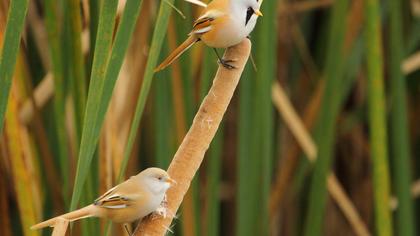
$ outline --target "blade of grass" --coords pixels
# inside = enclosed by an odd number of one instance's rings
[[[3,123],[5,113],[12,79],[13,75],[20,43],[21,34],[23,29],[26,15],[28,7],[28,0],[15,0],[10,2],[10,4],[6,27],[2,49],[0,56],[0,133],[2,133]]]
[[[410,158],[410,143],[408,131],[407,116],[406,89],[405,83],[406,79],[403,75],[401,69],[401,64],[404,56],[402,14],[401,2],[389,0],[390,8],[389,54],[390,64],[389,69],[391,98],[390,102],[391,106],[391,145],[394,175],[393,181],[397,198],[399,203],[396,220],[397,224],[395,233],[399,235],[416,235],[414,219],[414,212],[413,201],[410,192],[410,185],[412,180]]]
[[[257,187],[256,180],[257,179],[256,172],[255,158],[250,154],[253,149],[253,133],[250,127],[252,127],[255,117],[252,115],[255,108],[251,106],[254,93],[253,87],[254,83],[252,75],[252,66],[248,63],[243,73],[243,77],[240,82],[239,87],[240,96],[239,101],[238,147],[237,174],[236,213],[236,235],[240,236],[253,235],[255,231],[253,221],[254,217],[257,213],[256,207],[257,203],[256,196],[253,192]]]
[[[85,61],[84,56],[82,50],[81,35],[82,31],[82,24],[80,2],[79,0],[71,0],[65,2],[69,11],[68,17],[68,21],[70,25],[69,32],[71,40],[69,40],[70,44],[71,52],[69,66],[71,68],[71,72],[68,76],[72,89],[73,98],[75,109],[76,135],[76,138],[79,144],[82,130],[82,126],[86,102],[86,94]]]
[[[154,121],[153,121],[155,129],[154,133],[155,139],[155,158],[157,166],[166,169],[170,163],[171,153],[173,153],[173,146],[171,142],[170,142],[173,138],[171,128],[172,124],[173,117],[170,104],[170,100],[171,94],[169,84],[171,81],[167,80],[168,76],[164,75],[167,75],[168,71],[163,71],[161,77],[157,79],[154,85],[154,103],[153,107],[154,113]]]
[[[127,145],[124,152],[124,156],[121,165],[119,174],[118,181],[121,181],[126,169],[127,164],[131,153],[138,129],[143,112],[150,89],[154,72],[153,71],[156,66],[160,51],[162,47],[163,40],[166,33],[170,14],[172,9],[167,3],[161,2],[153,35],[149,52],[149,55],[146,66],[145,73],[139,96],[137,100],[137,103],[131,127],[128,138]],[[167,0],[171,3],[173,3],[173,0]]]
[[[143,0],[128,0],[125,7],[115,38],[105,77],[105,81],[102,93],[102,98],[101,100],[99,114],[105,114],[107,110],[112,93],[126,53],[135,27],[142,4]],[[100,130],[105,116],[99,116],[96,125],[96,129]]]
[[[344,0],[333,3],[332,14],[330,21],[330,31],[328,48],[326,61],[325,76],[326,83],[324,93],[322,100],[321,110],[315,130],[315,139],[317,143],[319,157],[315,165],[309,195],[309,204],[307,212],[304,233],[306,235],[320,235],[321,231],[327,196],[326,183],[327,176],[330,171],[333,150],[333,138],[334,138],[336,118],[339,111],[340,104],[339,100],[340,92],[339,93],[340,84],[343,74],[343,49],[345,30],[344,24],[345,24],[348,1]]]
[[[345,62],[345,75],[340,86],[339,96],[338,101],[341,105],[344,105],[345,99],[348,96],[353,84],[359,73],[363,58],[364,46],[360,37],[356,41],[352,47],[349,47],[348,54],[347,58]],[[303,117],[305,117],[305,124],[313,126],[314,121],[314,117],[318,112],[320,104],[316,104],[318,99],[319,93],[323,93],[321,86],[325,86],[320,84],[319,83],[316,94],[311,97],[311,104],[307,107],[307,111]],[[306,158],[301,164],[296,172],[292,192],[301,192],[304,185],[304,181],[308,171],[310,168],[309,163],[306,162]],[[356,232],[360,234],[357,235],[364,235],[360,227],[354,227]],[[350,218],[348,213],[344,213],[349,219],[350,223],[354,225],[354,222],[350,222],[355,218]],[[341,203],[338,204],[340,207]]]
[[[67,206],[69,200],[68,198],[70,189],[69,188],[69,179],[70,173],[68,153],[65,124],[65,91],[64,76],[63,57],[60,43],[62,39],[60,29],[60,23],[61,21],[59,17],[61,7],[57,1],[53,0],[45,0],[45,21],[49,45],[49,50],[51,61],[52,71],[54,82],[54,92],[53,107],[54,113],[55,137],[57,140],[56,155],[58,155],[63,184],[63,190],[64,202]]]
[[[110,56],[108,52],[111,45],[115,20],[117,5],[118,1],[110,2],[106,1],[102,2],[102,7],[100,15],[96,45],[92,71],[85,119],[79,156],[78,169],[76,177],[75,188],[81,189],[86,178],[99,138],[99,134],[107,111],[114,87],[132,36],[141,6],[142,0],[128,0],[126,4],[115,38]],[[80,189],[78,194],[74,194],[72,201],[72,207],[75,207],[80,197]]]
[[[129,44],[138,16],[141,6],[142,0],[129,0],[126,4],[122,18],[116,34],[109,61],[105,58],[111,43],[113,25],[115,22],[115,17],[117,5],[116,2],[112,2],[104,1],[102,7],[99,23],[97,40],[93,65],[91,86],[89,90],[89,97],[92,89],[92,101],[88,100],[80,150],[79,158],[87,157],[85,163],[78,162],[78,167],[83,166],[80,175],[80,184],[76,181],[75,186],[82,185],[86,177],[93,154],[98,141],[99,134],[103,123],[115,83],[122,65],[124,57],[127,51]],[[101,68],[95,72],[95,61],[97,57],[96,50],[104,51],[98,53],[98,57],[103,56],[104,58],[98,59],[98,64]],[[83,139],[85,132],[85,128],[87,129],[86,140]],[[79,192],[76,196],[76,203],[80,196]],[[107,39],[103,38],[105,33]],[[105,48],[102,44],[106,44]]]
[[[221,126],[216,134],[213,141],[210,146],[208,153],[207,182],[206,196],[207,198],[207,214],[205,217],[207,221],[205,225],[207,226],[206,230],[204,231],[206,236],[216,236],[221,235],[220,223],[219,223],[221,215],[220,209],[221,209],[220,202],[221,204],[220,198],[221,176],[221,172],[223,148],[223,126]]]
[[[420,41],[420,34],[418,33],[420,29],[420,18],[416,18],[412,24],[410,28],[409,40],[407,40],[406,49],[406,54],[408,55],[414,52],[418,47],[418,45]],[[394,13],[392,12],[396,10],[394,9],[393,8],[390,12],[391,15],[390,18],[394,17],[393,15]],[[390,4],[394,4],[396,3],[392,3]],[[398,8],[401,9],[401,8],[402,7]]]
[[[317,157],[317,148],[311,137],[287,97],[285,92],[279,83],[274,83],[272,95],[273,97],[273,102],[281,114],[286,124],[298,142],[309,161],[314,162]],[[337,204],[353,228],[357,235],[370,235],[366,227],[360,217],[353,204],[350,200],[334,173],[330,173],[327,179],[327,188],[332,198]]]
[[[389,171],[388,163],[387,144],[386,118],[385,107],[385,100],[383,80],[384,79],[383,66],[383,60],[380,19],[379,0],[365,0],[365,6],[366,26],[365,31],[367,75],[368,102],[370,134],[371,156],[373,167],[372,173],[373,177],[374,205],[376,234],[381,236],[392,235],[392,225],[391,210],[389,206],[390,194]]]
[[[86,66],[88,74],[86,75],[91,78],[92,66],[93,66],[94,50],[93,50],[95,46],[98,30],[99,22],[99,12],[101,8],[101,3],[104,1],[100,0],[82,0],[85,1],[89,1],[89,49],[90,47],[89,53],[88,60],[87,58],[88,65]]]
[[[99,135],[101,125],[97,124],[99,116],[99,104],[101,104],[102,94],[104,83],[104,79],[108,63],[109,53],[111,46],[115,20],[117,5],[118,1],[108,0],[103,0],[101,6],[99,23],[96,43],[91,76],[88,97],[87,101],[79,154],[79,156],[70,210],[75,210],[80,198],[84,183],[89,172],[90,166],[96,147]],[[104,113],[100,115],[104,118]]]
[[[277,5],[279,1],[269,1],[262,5],[262,10],[265,16],[259,20],[259,24],[256,27],[257,32],[256,39],[257,37],[256,63],[258,70],[256,73],[255,92],[255,98],[253,102],[255,119],[252,128],[257,148],[253,150],[253,158],[256,159],[258,168],[257,173],[257,187],[253,191],[258,193],[257,198],[258,203],[257,214],[259,214],[259,219],[256,223],[257,225],[255,235],[269,235],[269,197],[271,184],[272,162],[274,150],[274,108],[271,101],[271,88],[273,81],[276,77],[276,63],[275,65],[278,40],[272,35],[277,35],[276,21],[277,17],[278,9]]]
[[[239,136],[238,155],[238,186],[236,212],[237,219],[236,228],[236,235],[268,235],[269,231],[268,223],[268,203],[271,175],[271,161],[273,154],[273,109],[271,103],[271,84],[275,76],[275,62],[276,42],[275,38],[269,35],[275,35],[275,21],[277,13],[277,1],[270,1],[261,6],[265,16],[260,19],[255,29],[257,48],[256,62],[258,70],[256,74],[257,80],[248,75],[253,75],[252,66],[249,62],[245,70],[240,86]],[[260,215],[256,220],[255,215]]]
[[[80,1],[76,0],[71,0],[64,3],[65,10],[64,13],[64,25],[69,27],[63,28],[62,52],[63,50],[63,64],[68,66],[63,68],[64,70],[64,75],[70,89],[72,97],[73,112],[67,112],[68,116],[71,116],[70,126],[74,128],[69,129],[73,134],[69,138],[73,143],[71,153],[75,156],[79,147],[82,130],[83,119],[85,110],[86,100],[86,83],[84,61],[84,57],[82,49],[82,29]],[[88,205],[95,197],[95,192],[96,186],[92,185],[96,178],[94,169],[97,169],[97,165],[94,165],[90,172],[90,173],[85,185],[81,205]],[[99,230],[97,222],[88,220],[82,222],[82,235],[91,235],[98,234]],[[75,162],[70,166],[75,166],[76,162]],[[76,158],[72,158],[74,161]]]

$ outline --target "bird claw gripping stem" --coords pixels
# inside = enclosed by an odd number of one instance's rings
[[[234,62],[236,60],[231,60],[219,59],[218,62],[220,64],[227,69],[231,70],[232,69],[236,69],[236,67],[228,63]]]

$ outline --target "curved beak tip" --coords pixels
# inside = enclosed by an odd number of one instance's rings
[[[262,12],[260,10],[256,10],[255,13],[257,16],[263,16]]]

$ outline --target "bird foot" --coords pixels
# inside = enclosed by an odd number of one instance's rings
[[[237,60],[231,60],[219,59],[218,62],[220,64],[227,69],[231,70],[232,69],[236,69],[236,67],[228,63],[234,62]]]
[[[133,236],[135,234],[131,232],[130,231],[127,224],[124,224],[124,227],[126,231],[129,236]]]
[[[152,218],[154,218],[158,216],[160,216],[164,218],[166,218],[168,214],[168,210],[167,208],[168,206],[166,193],[164,197],[164,198],[159,207],[157,208],[152,216]]]
[[[164,218],[166,218],[168,213],[168,211],[166,207],[167,206],[162,206],[158,207],[155,211],[155,213],[152,217],[154,218],[158,216],[160,216]]]

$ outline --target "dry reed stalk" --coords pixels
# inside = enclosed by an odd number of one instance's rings
[[[53,96],[54,92],[54,83],[53,76],[51,72],[47,72],[47,73],[41,81],[34,91],[34,100],[37,108],[42,108],[49,100]],[[29,124],[33,117],[34,109],[33,103],[31,99],[27,99],[20,110],[20,117],[21,121],[25,124]],[[87,31],[86,30],[82,32],[82,44],[84,56],[88,53],[89,47],[89,40]]]
[[[288,99],[286,94],[277,81],[273,86],[272,90],[273,101],[285,121],[285,122],[295,137],[298,143],[310,161],[313,162],[316,160],[317,152],[317,148],[309,133]],[[357,235],[370,235],[369,231],[360,217],[356,209],[345,192],[335,175],[332,173],[328,176],[327,183],[327,187],[330,194],[337,204],[353,228]]]
[[[250,53],[251,45],[250,40],[246,39],[239,44],[227,49],[224,58],[235,60],[234,64],[237,68],[232,70],[228,70],[222,66],[219,67],[211,88],[208,94],[204,99],[194,119],[191,127],[184,139],[173,159],[168,169],[169,175],[177,181],[177,184],[168,190],[167,195],[168,202],[167,206],[168,214],[166,218],[159,218],[155,219],[149,218],[144,220],[134,235],[146,235],[150,236],[157,235],[164,235],[169,228],[173,218],[182,201],[184,196],[188,189],[194,176],[203,160],[206,151],[218,128],[235,90]]]
[[[413,15],[417,17],[420,17],[420,1],[418,0],[411,0],[411,10]]]
[[[81,3],[81,11],[83,16],[84,16],[82,20],[83,20],[84,24],[89,24],[90,17],[90,13],[89,0],[82,0]]]
[[[412,198],[416,198],[420,196],[420,180],[416,180],[411,186],[411,192]],[[390,200],[390,207],[394,212],[398,207],[398,200],[394,195]]]
[[[34,1],[30,1],[29,4],[30,4],[28,10],[28,18],[27,22],[28,22],[30,27],[29,28],[32,32],[34,37],[34,41],[38,50],[39,55],[41,60],[41,64],[42,64],[45,70],[49,70],[51,68],[51,64],[50,57],[47,50],[44,49],[49,48],[46,29],[45,30],[45,25],[41,17],[38,13],[39,12],[40,12],[37,5]]]
[[[117,80],[105,119],[101,134],[99,158],[104,165],[100,168],[100,190],[105,191],[114,185],[118,176],[130,128],[130,126],[141,84],[141,80],[144,70],[147,57],[147,53],[145,48],[147,48],[150,29],[149,25],[152,12],[150,9],[151,3],[149,0],[144,0],[140,12],[142,19],[142,24],[137,24],[133,34],[131,43]],[[135,158],[130,158],[130,161],[135,161]]]
[[[40,114],[34,98],[33,96],[30,99],[32,106],[36,108],[33,113],[30,124],[30,130],[32,131],[34,140],[36,145],[38,146],[39,154],[42,164],[47,171],[45,172],[47,185],[51,192],[52,198],[51,196],[54,212],[57,214],[64,210],[64,204],[63,195],[61,191],[61,181],[57,169],[54,165],[54,158],[48,140],[46,131]],[[21,114],[19,114],[19,119],[22,124],[24,124],[22,120]],[[29,93],[33,95],[32,88],[28,88],[30,89]],[[19,112],[23,112],[21,108]]]
[[[402,70],[405,75],[409,74],[415,71],[420,69],[420,51],[419,51],[405,59],[402,64]]]
[[[16,194],[16,200],[19,210],[22,229],[24,235],[39,235],[39,233],[30,230],[28,226],[35,224],[40,217],[41,213],[41,199],[39,187],[39,174],[35,169],[33,161],[34,161],[31,149],[32,145],[28,143],[29,139],[29,134],[26,126],[21,124],[18,118],[18,100],[19,94],[16,83],[15,81],[12,85],[6,116],[6,120],[5,133],[8,153],[8,157],[10,164],[11,174],[11,180],[13,181]],[[17,64],[17,70],[23,68]]]
[[[364,23],[364,1],[362,0],[355,0],[353,1],[352,2],[350,12],[347,17],[347,21],[346,26],[348,29],[345,36],[344,47],[345,52],[348,54],[354,44],[354,43],[359,35]]]
[[[173,80],[172,86],[173,90],[173,95],[175,119],[177,146],[181,143],[187,131],[186,123],[185,110],[183,98],[184,98],[183,86],[181,71],[179,61],[175,61],[172,65],[171,73]],[[196,226],[194,214],[195,210],[193,195],[191,189],[189,189],[186,194],[182,206],[182,214],[183,234],[186,236],[193,236],[196,231]],[[177,38],[175,21],[172,15],[169,22],[168,33],[168,37],[169,51],[174,51],[177,47]],[[192,67],[195,68],[199,67],[196,62]],[[200,61],[198,60],[192,60],[195,61]]]
[[[296,142],[292,142],[285,157],[280,160],[278,174],[275,179],[273,190],[270,196],[270,215],[273,220],[275,218],[274,213],[278,212],[284,195],[289,186],[291,177],[297,165],[298,157],[300,152],[300,148]],[[344,46],[346,54],[350,51],[353,44],[360,31],[363,21],[363,0],[355,0],[352,4],[350,13],[346,23],[348,30],[346,33]],[[305,127],[309,130],[311,130],[315,123],[320,106],[322,94],[324,93],[325,80],[320,80],[311,98],[306,106],[302,116]]]
[[[32,96],[31,100],[32,106],[37,108],[34,110],[33,117],[32,121],[30,126],[33,131],[34,137],[35,142],[39,149],[39,155],[41,159],[42,164],[47,171],[45,172],[47,185],[51,192],[51,196],[53,208],[55,213],[57,214],[64,211],[64,203],[63,194],[61,190],[62,186],[60,177],[54,164],[54,158],[51,149],[50,145],[48,142],[47,133],[44,126],[41,115],[40,115],[37,107],[35,104],[35,100]]]
[[[315,79],[320,77],[320,73],[314,60],[310,53],[310,50],[307,44],[306,45],[305,37],[301,29],[298,25],[298,20],[294,18],[291,14],[289,17],[291,18],[290,22],[292,23],[290,27],[291,36],[294,43],[301,58],[303,64],[307,71],[307,76],[313,81],[315,81]]]
[[[126,4],[126,0],[119,0],[117,10],[117,15],[120,16],[122,15],[124,9]]]
[[[274,218],[275,213],[279,211],[283,198],[291,182],[292,175],[296,168],[298,160],[298,156],[301,150],[297,142],[292,142],[286,155],[280,160],[278,170],[278,174],[275,179],[270,196],[270,218]],[[324,92],[325,82],[323,79],[318,84],[310,100],[306,106],[302,116],[306,129],[310,130],[313,128],[319,109],[323,92]]]
[[[328,191],[343,213],[349,222],[354,231],[356,235],[365,236],[371,235],[367,228],[365,224],[358,213],[356,208],[347,195],[344,190],[342,186],[335,175],[331,172],[327,178],[327,187]]]
[[[74,101],[72,97],[69,96],[65,98],[65,118],[64,116],[65,124],[66,136],[68,145],[68,149],[70,162],[70,168],[71,172],[70,183],[72,185],[74,180],[74,176],[73,175],[76,171],[76,166],[72,163],[76,163],[77,161],[79,145],[76,134],[75,119],[75,110]]]
[[[4,41],[3,35],[4,35],[7,18],[8,11],[9,7],[9,2],[7,1],[2,1],[0,4],[0,30],[1,28],[0,35],[0,45],[3,45],[3,39]]]
[[[63,218],[59,217],[59,219],[58,217],[54,226],[54,229],[52,233],[52,236],[65,236],[66,232],[68,227],[69,221]]]
[[[417,197],[420,196],[420,180],[418,180],[414,182],[411,187],[411,192],[413,197]]]
[[[182,83],[181,70],[179,63],[176,60],[171,66],[171,70],[173,98],[175,116],[176,120],[175,121],[177,142],[180,143],[185,135],[187,131],[185,113],[184,101],[183,99],[184,95]],[[175,25],[174,20],[170,20],[168,30],[168,42],[170,51],[174,50],[177,46],[176,38]]]
[[[129,124],[131,119],[131,115],[123,115],[127,111],[126,106],[128,99],[127,95],[133,87],[134,80],[132,80],[127,64],[127,60],[124,61],[120,71],[118,79],[116,82],[115,87],[104,122],[104,128],[101,132],[101,148],[100,159],[102,163],[106,163],[100,172],[101,180],[105,180],[105,182],[101,181],[101,189],[104,190],[108,189],[114,185],[114,181],[118,176],[124,151],[124,146],[126,145],[127,137],[127,124]]]
[[[51,73],[48,73],[42,80],[39,85],[35,88],[33,96],[34,101],[37,108],[42,108],[47,102],[50,99],[54,92],[54,84],[53,77]],[[24,103],[21,109],[20,108],[19,116],[20,120],[23,124],[27,124],[32,120],[34,112],[34,108],[32,99],[28,98]]]
[[[9,174],[6,168],[6,164],[5,163],[7,154],[6,149],[5,139],[4,135],[0,135],[0,217],[0,227],[2,230],[2,236],[12,236],[12,228],[11,219],[8,217],[9,213],[9,191],[10,185],[8,179]]]
[[[285,92],[281,86],[278,82],[274,82],[272,89],[272,98],[273,102],[285,121],[288,127],[291,131],[300,146],[301,146],[305,153],[311,161],[315,160],[317,153],[317,148],[310,135],[299,116],[294,109]]]

